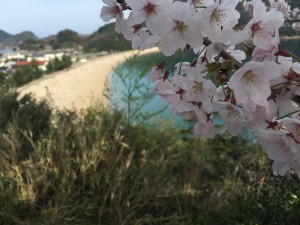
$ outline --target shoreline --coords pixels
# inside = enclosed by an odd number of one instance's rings
[[[137,53],[141,55],[158,52],[158,48],[154,48],[143,51],[133,50],[109,54],[83,63],[76,63],[66,70],[56,72],[49,75],[45,75],[41,78],[33,81],[17,89],[21,96],[30,93],[38,100],[45,99],[49,101],[50,105],[56,108],[61,109],[81,111],[96,103],[104,104],[105,100],[103,94],[106,80],[112,72],[114,67],[123,62],[129,57]]]

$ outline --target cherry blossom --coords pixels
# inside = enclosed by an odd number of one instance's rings
[[[280,12],[282,12],[285,18],[285,19],[289,19],[291,14],[291,6],[289,5],[288,4],[285,0],[269,0],[270,7],[271,9],[273,8]]]
[[[165,55],[169,56],[175,53],[179,49],[183,50],[186,46],[188,44],[193,47],[197,47],[202,44],[202,36],[203,26],[202,22],[201,14],[191,11],[191,5],[181,2],[174,2],[168,13],[159,15],[148,21],[148,28],[152,34],[161,35],[163,36],[158,45],[160,49]]]
[[[104,22],[107,22],[111,20],[111,19],[115,19],[120,20],[122,17],[123,19],[122,7],[118,4],[116,0],[103,0],[103,2],[107,5],[102,8],[100,16]]]
[[[243,6],[246,12],[248,12],[251,16],[253,13],[253,2],[252,1],[248,1],[244,0],[243,2]]]
[[[153,17],[157,15],[165,13],[167,9],[171,3],[171,0],[138,0],[140,1],[134,0],[127,0],[126,2],[130,7],[132,10],[130,14],[131,14],[130,21],[131,25],[140,24],[146,21],[146,22]]]
[[[191,4],[197,9],[202,9],[207,7],[213,4],[214,4],[214,0],[187,0],[187,2]]]
[[[278,29],[283,25],[284,21],[284,17],[282,13],[277,11],[274,8],[267,12],[267,8],[261,0],[253,0],[253,17],[241,32],[237,33],[236,38],[236,43],[243,41],[253,36],[253,41],[254,45],[259,47],[259,48],[263,49],[271,45],[276,45],[278,42]]]
[[[292,152],[300,154],[300,120],[288,118],[285,118],[280,121],[286,129],[287,133],[287,135],[283,138],[286,144],[288,145]]]
[[[279,131],[257,131],[256,134],[262,146],[266,149],[268,156],[271,160],[274,160],[272,167],[274,171],[275,171],[280,175],[284,175],[288,170],[293,169],[300,177],[300,156],[299,147],[297,152],[293,152],[289,146],[283,138],[287,135],[283,132]]]
[[[300,95],[300,59],[280,47],[279,29],[283,24],[285,19],[300,20],[300,10],[296,8],[291,11],[290,6],[283,0],[269,0],[269,8],[261,0],[245,1],[241,2],[251,15],[249,22],[241,28],[238,24],[240,15],[236,8],[239,0],[138,0],[128,0],[121,4],[114,0],[102,0],[106,4],[101,11],[101,18],[105,21],[116,19],[116,31],[122,33],[127,40],[131,41],[133,48],[137,48],[142,50],[158,46],[162,53],[167,56],[161,63],[152,67],[149,79],[153,82],[153,92],[160,96],[162,101],[168,102],[171,113],[179,115],[183,118],[194,122],[194,134],[209,138],[213,138],[218,133],[228,132],[232,135],[238,135],[245,129],[254,131],[257,138],[273,163],[272,168],[278,175],[284,175],[288,170],[292,170],[300,177],[300,108],[296,98]],[[170,73],[170,67],[166,68],[166,64],[172,61],[174,54],[183,56],[187,51],[194,51],[196,56],[193,60],[185,62],[181,61],[175,67],[175,71]],[[300,30],[300,23],[294,22],[291,28]],[[124,19],[123,10],[131,9],[128,17]],[[218,126],[214,127],[217,120],[224,121]],[[246,48],[242,48],[235,46],[241,43]]]
[[[261,106],[266,106],[268,97],[271,95],[270,80],[280,76],[279,70],[279,66],[273,62],[255,62],[253,61],[245,63],[243,67],[236,71],[232,76],[229,81],[229,86],[233,91],[236,99],[238,103],[246,104],[249,98],[254,104]]]
[[[210,5],[207,9],[203,11],[204,17],[207,22],[208,27],[208,31],[207,31],[209,39],[210,38],[212,38],[223,30],[231,29],[232,28],[238,23],[238,19],[240,18],[240,14],[235,8],[238,2],[238,0],[233,0],[221,1],[217,0],[214,4]]]
[[[224,121],[223,132],[227,130],[230,134],[235,135],[237,135],[241,133],[243,128],[243,124],[245,117],[243,114],[242,109],[230,103],[226,102],[218,101],[213,102],[213,107],[214,111],[218,112],[218,114],[223,121]]]
[[[197,69],[193,67],[185,77],[180,75],[175,75],[172,80],[172,83],[176,86],[183,90],[182,97],[182,99],[188,102],[201,102],[203,105],[204,110],[209,113],[210,112],[212,107],[211,102],[211,97],[213,97],[216,93],[216,88],[212,81],[204,78],[201,74],[199,74]]]
[[[226,50],[227,53],[228,51],[228,54],[232,56],[235,60],[241,63],[245,58],[246,60],[246,55],[244,51],[239,50],[235,50],[235,46],[234,45],[230,45]]]

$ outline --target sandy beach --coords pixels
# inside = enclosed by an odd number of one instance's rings
[[[47,75],[24,86],[18,89],[21,96],[27,93],[32,93],[38,100],[46,98],[53,106],[62,109],[70,109],[79,111],[86,108],[96,102],[103,102],[104,100],[103,92],[107,76],[111,73],[112,69],[132,55],[138,52],[133,50],[124,52],[111,54],[104,56],[85,62],[72,64],[72,67],[66,70]],[[145,54],[157,51],[159,49],[151,49],[140,52],[140,54]]]

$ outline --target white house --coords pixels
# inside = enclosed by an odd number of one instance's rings
[[[8,53],[5,53],[3,54],[3,58],[6,58],[8,60],[25,60],[26,56],[26,55],[19,52],[12,52]]]
[[[32,53],[32,55],[28,57],[27,56],[27,61],[30,62],[34,60],[37,61],[46,61],[45,56],[44,58],[44,54],[40,53]]]
[[[61,59],[65,53],[63,52],[51,52],[53,53],[48,53],[44,54],[44,58],[46,58],[43,60],[48,61],[55,58],[55,57],[59,59]]]

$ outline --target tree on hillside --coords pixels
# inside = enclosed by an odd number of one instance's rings
[[[31,39],[27,39],[29,40],[26,40],[19,46],[21,50],[22,49],[30,51],[39,51],[45,49],[45,43],[43,41],[39,40]]]
[[[80,37],[79,37],[78,33],[75,32],[71,30],[67,29],[66,29],[62,31],[60,31],[57,35],[57,40],[59,43],[70,42],[78,42],[80,41]]]
[[[91,35],[87,37],[84,43],[83,50],[86,52],[90,52],[111,51],[121,51],[128,50],[132,49],[131,43],[122,36],[122,34],[117,33],[114,28],[115,24],[111,23],[99,28],[96,32]]]
[[[48,62],[47,67],[47,72],[48,74],[53,72],[62,70],[68,68],[72,65],[72,62],[71,57],[64,54],[61,59],[60,59],[56,57]]]
[[[30,82],[31,81],[37,79],[41,77],[43,73],[41,69],[39,67],[36,61],[33,61],[31,65],[27,65],[18,67],[18,68],[13,75],[13,80],[16,85],[16,86],[20,86]]]
[[[68,29],[66,29],[64,30],[59,32],[54,39],[50,40],[50,42],[49,42],[52,47],[52,49],[71,48],[77,47],[77,46],[81,44],[82,40],[82,39],[78,34],[78,33]]]
[[[0,72],[0,86],[1,86],[5,83],[6,77],[8,75],[4,74],[6,73]]]

